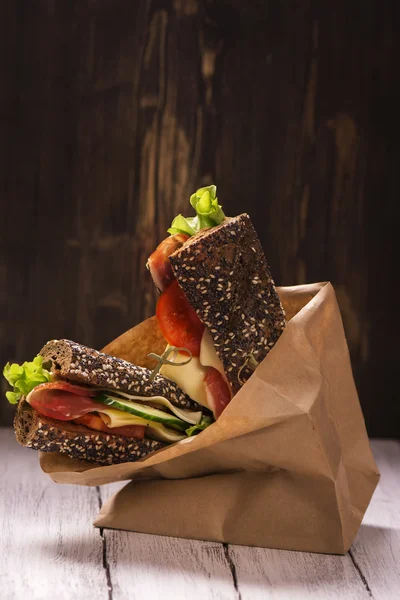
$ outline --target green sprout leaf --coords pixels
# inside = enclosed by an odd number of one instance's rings
[[[23,395],[24,397],[34,388],[42,383],[50,381],[51,377],[51,373],[43,367],[43,358],[40,356],[36,356],[32,362],[25,362],[21,365],[7,363],[4,368],[3,373],[4,376],[8,382],[14,389],[14,391],[6,392],[7,400],[12,404],[17,404]]]
[[[203,416],[201,420],[198,424],[192,426],[185,430],[186,436],[190,437],[197,434],[201,431],[202,431],[208,427],[213,423],[214,423],[214,419],[211,417],[207,416]]]
[[[189,219],[187,219],[180,214],[176,217],[174,219],[168,231],[172,235],[179,233],[182,233],[187,235],[192,236],[197,232],[190,224]]]
[[[199,231],[204,228],[213,227],[220,224],[224,220],[225,216],[221,206],[218,202],[216,194],[217,189],[215,185],[211,185],[206,187],[200,188],[190,197],[190,203],[196,212],[196,217],[185,217],[178,215],[173,221],[168,231],[172,235],[182,233],[191,236],[195,235]]]

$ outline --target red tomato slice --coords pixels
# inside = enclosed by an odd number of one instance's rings
[[[156,310],[156,314],[159,326],[164,337],[168,343],[173,346],[189,348],[193,356],[199,356],[201,340],[204,330],[204,326],[185,296],[177,281],[175,279],[164,292],[159,297]]]
[[[96,392],[93,390],[76,385],[63,381],[49,383],[45,383],[38,386],[31,391],[27,398],[30,405],[41,414],[53,419],[67,421],[82,416],[87,413],[96,411],[102,405],[91,398]]]
[[[209,401],[209,406],[213,410],[215,418],[218,418],[229,403],[231,399],[231,391],[229,386],[219,371],[212,367],[208,367],[207,373],[204,379],[207,397]]]
[[[108,427],[100,417],[94,414],[85,414],[84,416],[74,419],[75,423],[84,425],[89,428],[99,431],[106,432],[112,435],[118,435],[140,439],[144,439],[145,430],[145,426],[136,425],[132,426],[125,426],[114,428]]]

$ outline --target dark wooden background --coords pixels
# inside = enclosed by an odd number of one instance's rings
[[[155,291],[145,268],[146,257],[165,234],[172,217],[187,210],[189,194],[202,184],[216,182],[222,203],[230,215],[247,210],[256,225],[277,285],[329,280],[335,285],[344,319],[356,380],[370,435],[398,436],[400,417],[399,378],[399,331],[396,294],[398,265],[394,250],[398,225],[394,215],[398,205],[399,136],[396,122],[399,106],[394,91],[398,74],[399,38],[399,2],[386,1],[157,0],[2,0],[0,4],[2,183],[0,229],[0,362],[30,360],[49,337],[68,337],[98,348],[155,311]],[[11,423],[12,409],[5,400],[0,403],[0,423]]]

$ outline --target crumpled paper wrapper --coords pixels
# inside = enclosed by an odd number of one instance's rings
[[[330,282],[278,288],[289,322],[278,342],[214,424],[199,435],[163,449],[138,462],[101,467],[55,454],[41,454],[41,467],[56,482],[94,486],[127,479],[132,480],[103,506],[95,521],[96,526],[188,538],[283,549],[342,554],[349,550],[380,476],[372,455],[352,375],[349,353],[334,291]],[[146,334],[157,353],[165,345],[153,317],[125,333],[104,349],[109,352],[140,364],[146,364],[149,349],[144,341]]]

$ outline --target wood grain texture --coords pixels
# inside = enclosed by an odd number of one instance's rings
[[[108,600],[106,574],[102,566],[103,544],[99,531],[92,527],[93,516],[98,509],[98,497],[95,489],[76,486],[57,486],[40,470],[37,453],[19,446],[11,429],[0,428],[0,575],[1,597],[8,600],[26,598],[57,598],[68,600],[72,598],[82,598],[82,590],[92,590],[86,597]]]
[[[153,312],[156,294],[144,265],[148,255],[164,235],[173,215],[187,210],[189,194],[202,183],[217,182],[220,199],[232,215],[247,209],[256,225],[276,282],[283,285],[330,279],[337,290],[351,352],[355,375],[370,435],[398,436],[396,424],[400,417],[395,372],[399,332],[394,289],[398,267],[392,247],[396,238],[394,209],[397,205],[397,101],[394,93],[399,45],[400,4],[394,0],[353,3],[334,0],[291,3],[200,0],[73,0],[69,2],[5,0],[1,3],[2,72],[5,85],[0,100],[4,122],[1,154],[3,217],[0,221],[0,362],[30,358],[51,337],[67,337],[99,348]],[[0,422],[11,422],[12,409],[0,402]]]
[[[341,597],[347,600],[368,600],[370,596],[357,571],[349,555],[343,556],[320,556],[313,554],[230,546],[229,552],[236,569],[238,587],[242,600],[275,600],[283,598],[301,600],[313,599],[318,600],[336,600]]]
[[[130,590],[134,598],[149,597],[155,600],[172,600],[189,597],[197,600],[208,599],[228,600],[237,598],[231,571],[222,544],[203,542],[128,532],[110,531],[105,532],[108,562],[110,568],[113,600],[126,599],[126,591]]]
[[[400,443],[375,440],[373,444],[373,452],[381,473],[381,480],[371,503],[365,515],[362,525],[351,550],[352,557],[362,573],[374,599],[397,600],[399,596],[400,582]]]

